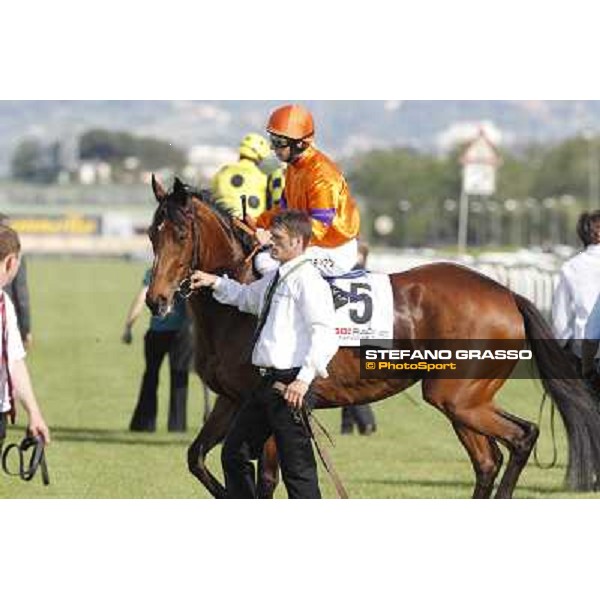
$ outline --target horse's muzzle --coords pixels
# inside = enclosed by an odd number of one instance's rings
[[[169,302],[166,297],[162,295],[158,295],[156,299],[152,299],[149,294],[146,294],[146,304],[154,316],[164,317],[170,310],[171,307]]]

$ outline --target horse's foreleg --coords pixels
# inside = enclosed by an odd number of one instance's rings
[[[477,433],[459,424],[454,423],[453,426],[458,437],[465,448],[471,460],[476,478],[476,482],[473,494],[473,499],[486,499],[491,497],[494,482],[501,467],[503,460],[502,454],[496,443],[491,439]]]
[[[215,401],[215,405],[206,422],[202,427],[198,435],[188,449],[188,467],[190,471],[206,488],[215,498],[226,498],[226,492],[224,487],[212,474],[208,469],[205,462],[206,457],[210,450],[223,440],[227,432],[238,407],[238,403],[225,396],[218,396]]]
[[[274,436],[271,436],[266,442],[261,456],[258,462],[258,475],[257,496],[261,499],[272,499],[277,485],[279,481],[279,464]]]

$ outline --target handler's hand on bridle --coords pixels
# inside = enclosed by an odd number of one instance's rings
[[[308,391],[309,385],[303,381],[297,379],[286,387],[284,394],[284,398],[289,406],[295,409],[299,409],[302,407],[305,394]]]
[[[255,231],[255,236],[258,242],[262,246],[269,245],[272,240],[271,231],[259,228]]]
[[[214,285],[218,278],[216,275],[211,274],[201,271],[194,271],[190,277],[190,288],[193,290],[198,289],[202,287],[211,287]]]

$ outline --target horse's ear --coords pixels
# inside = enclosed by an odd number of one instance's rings
[[[184,195],[185,193],[185,186],[178,177],[175,177],[174,180],[173,190],[174,192],[177,196]]]
[[[172,197],[174,201],[184,206],[186,205],[188,200],[189,196],[187,189],[184,183],[177,177],[175,176],[173,186],[173,193]]]
[[[152,188],[157,201],[162,202],[166,198],[167,194],[166,190],[157,178],[152,173]]]

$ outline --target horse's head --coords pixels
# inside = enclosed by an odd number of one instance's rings
[[[152,188],[156,199],[159,204],[155,212],[149,235],[154,253],[154,261],[151,283],[146,298],[147,304],[153,314],[163,316],[169,312],[172,307],[174,294],[186,280],[192,270],[198,267],[198,245],[193,202],[190,192],[179,179],[175,178],[172,191],[167,192],[160,182],[152,175]]]
[[[152,188],[158,204],[149,233],[154,253],[154,260],[151,282],[145,300],[153,314],[163,316],[172,308],[174,294],[178,291],[184,295],[189,294],[189,277],[192,271],[198,269],[214,272],[219,270],[232,272],[238,270],[248,246],[248,239],[233,226],[234,217],[225,209],[199,192],[194,191],[175,178],[172,190],[168,192],[153,175]]]

